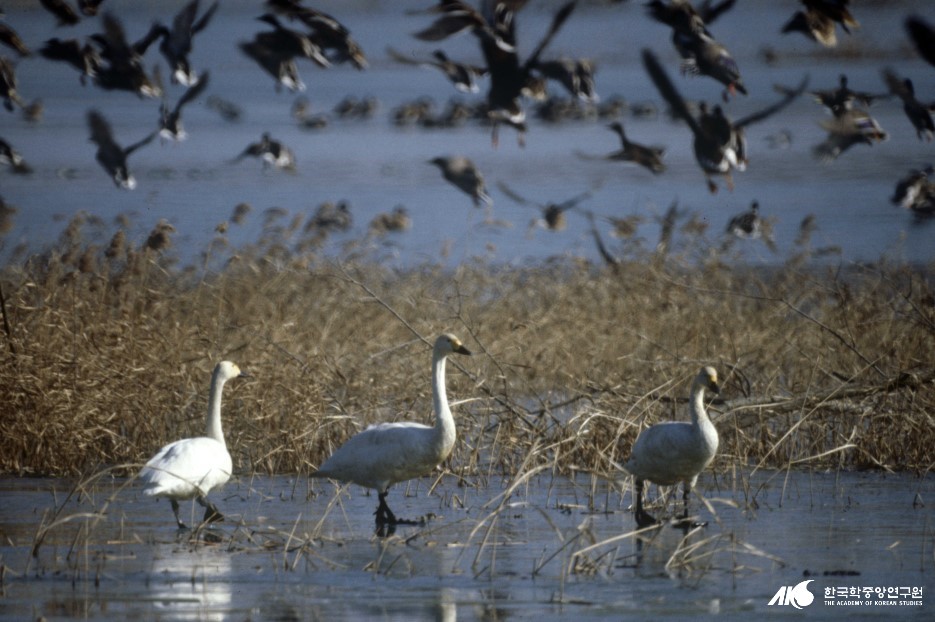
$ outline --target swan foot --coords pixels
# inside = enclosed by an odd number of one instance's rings
[[[415,520],[397,518],[391,510],[386,502],[386,493],[378,493],[379,503],[377,510],[375,511],[376,523],[379,532],[380,528],[386,526],[409,525],[424,525],[426,522],[426,516]]]
[[[196,498],[197,502],[205,509],[203,520],[205,524],[216,522],[224,522],[224,517],[215,505],[202,496]]]
[[[203,522],[207,524],[217,522],[222,522],[225,520],[223,515],[219,512],[215,506],[210,505],[210,507],[206,507],[203,519]]]

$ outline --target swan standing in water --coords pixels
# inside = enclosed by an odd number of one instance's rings
[[[630,458],[622,467],[635,477],[636,510],[635,515],[638,526],[644,527],[657,523],[656,519],[643,510],[642,494],[645,479],[660,485],[669,486],[682,482],[684,507],[683,521],[687,521],[689,495],[697,480],[699,473],[705,469],[715,456],[719,444],[717,431],[707,414],[704,404],[705,389],[720,393],[716,369],[707,365],[701,369],[692,384],[690,403],[691,422],[661,422],[643,431],[634,443]]]
[[[410,523],[397,519],[386,503],[386,496],[390,485],[427,474],[450,455],[456,439],[455,425],[447,400],[445,380],[446,357],[452,353],[471,355],[455,335],[443,334],[436,339],[433,350],[432,381],[433,406],[436,418],[434,427],[412,422],[383,423],[371,426],[350,438],[329,457],[312,476],[353,483],[378,491],[379,505],[375,513],[378,526]]]
[[[232,461],[227,449],[221,426],[221,397],[224,384],[230,379],[249,376],[241,371],[234,363],[223,361],[216,366],[212,375],[206,434],[205,436],[178,440],[163,447],[141,470],[139,477],[144,483],[143,495],[169,498],[179,529],[186,528],[179,515],[179,500],[196,499],[205,509],[204,522],[223,520],[223,516],[207,498],[207,494],[214,488],[222,485],[229,480],[232,470]]]

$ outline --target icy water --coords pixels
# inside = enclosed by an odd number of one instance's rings
[[[355,486],[347,489],[285,477],[241,477],[212,496],[228,519],[206,530],[177,532],[168,503],[143,497],[133,482],[100,478],[83,484],[78,495],[74,481],[46,479],[1,479],[0,619],[362,620],[458,620],[549,619],[571,616],[587,619],[677,619],[714,614],[726,619],[804,615],[811,619],[907,617],[931,620],[935,543],[935,489],[930,478],[893,474],[778,472],[739,473],[703,477],[699,488],[708,506],[692,500],[706,526],[686,533],[670,526],[635,536],[629,493],[582,475],[573,480],[540,474],[515,487],[498,478],[459,485],[455,479],[421,480],[391,490],[390,503],[400,516],[430,515],[426,525],[399,527],[394,533],[375,536],[372,513],[377,501]],[[791,597],[769,605],[781,588],[791,589],[811,579]],[[188,517],[194,505],[185,503],[182,516]]]
[[[529,230],[537,210],[512,201],[497,185],[503,181],[533,204],[562,201],[589,190],[593,196],[581,205],[602,216],[643,218],[635,237],[651,250],[660,236],[657,220],[674,200],[706,227],[705,243],[720,248],[728,219],[758,199],[764,217],[773,219],[778,255],[758,241],[735,245],[734,251],[752,262],[776,262],[789,254],[803,218],[814,214],[818,228],[813,245],[840,249],[832,260],[873,261],[885,256],[896,261],[929,262],[935,225],[919,221],[888,203],[897,178],[932,161],[935,144],[919,141],[897,101],[883,101],[870,109],[891,139],[872,148],[860,144],[829,165],[815,161],[810,149],[824,137],[819,124],[827,114],[806,96],[782,113],[748,129],[751,162],[747,171],[736,175],[736,190],[710,195],[691,154],[689,130],[662,113],[647,117],[624,112],[621,118],[635,141],[666,146],[668,171],[660,176],[616,162],[582,160],[575,152],[601,156],[619,148],[617,137],[605,127],[607,119],[547,123],[536,118],[532,103],[525,149],[517,145],[514,132],[505,127],[495,149],[488,128],[472,121],[457,129],[398,128],[391,120],[398,105],[428,96],[440,112],[452,97],[476,104],[484,95],[459,96],[438,71],[394,63],[386,53],[387,46],[424,59],[438,46],[460,61],[481,62],[476,39],[466,34],[437,45],[416,41],[410,34],[428,25],[433,17],[409,13],[432,5],[428,0],[320,2],[313,5],[342,19],[367,54],[371,67],[361,72],[343,64],[326,70],[299,63],[313,113],[327,114],[330,124],[318,131],[299,130],[289,112],[297,95],[275,90],[273,80],[236,48],[266,26],[254,19],[263,11],[257,2],[225,0],[210,26],[196,38],[191,62],[212,74],[207,93],[182,111],[189,139],[181,144],[156,142],[131,155],[130,166],[140,183],[132,193],[116,188],[95,161],[84,118],[95,107],[111,122],[117,142],[128,146],[156,127],[160,102],[80,84],[75,69],[34,56],[16,61],[19,90],[25,100],[41,99],[46,112],[37,124],[0,110],[0,135],[18,149],[36,171],[27,177],[0,170],[0,197],[18,209],[12,229],[0,241],[0,258],[10,258],[18,245],[38,250],[54,242],[69,219],[82,210],[103,220],[103,232],[91,227],[84,232],[106,244],[117,215],[130,215],[132,238],[139,243],[162,217],[177,227],[174,250],[185,263],[197,258],[238,203],[248,203],[254,210],[227,234],[234,248],[257,241],[268,222],[264,214],[274,206],[287,212],[276,225],[286,227],[294,216],[308,216],[322,201],[348,201],[354,218],[353,230],[328,241],[326,252],[339,253],[347,241],[365,239],[371,218],[400,204],[410,210],[412,230],[362,245],[378,260],[405,265],[440,261],[454,264],[479,257],[510,263],[538,262],[556,255],[598,259],[585,217],[572,212],[566,231]],[[861,2],[854,10],[863,27],[850,36],[841,34],[840,53],[825,54],[803,37],[778,33],[798,3],[745,0],[710,27],[736,57],[751,95],[731,100],[726,109],[735,120],[776,100],[773,84],[795,85],[808,73],[812,89],[834,88],[842,71],[854,89],[873,92],[885,90],[879,71],[887,65],[914,79],[919,100],[935,100],[935,70],[912,52],[902,28],[902,18],[914,11],[935,19],[928,1]],[[641,2],[581,2],[544,57],[589,57],[597,63],[597,90],[604,103],[618,95],[631,104],[663,105],[640,63],[641,48],[655,49],[685,97],[718,102],[722,88],[711,79],[680,76],[668,31],[646,18]],[[34,2],[7,1],[5,19],[35,51],[48,38],[83,37],[101,30],[99,19],[85,19],[76,27],[61,27]],[[486,176],[496,224],[487,224],[467,197],[446,183],[427,160],[446,153],[470,156]],[[109,0],[105,6],[122,17],[129,40],[141,38],[155,18],[167,23],[184,2]],[[297,173],[263,170],[258,161],[230,161],[266,130],[296,151]],[[517,18],[521,54],[528,54],[547,27],[557,2],[531,3]],[[380,106],[368,120],[339,119],[332,109],[346,97],[375,98]],[[212,95],[236,103],[243,112],[240,122],[229,123],[207,104]],[[148,67],[162,63],[170,106],[184,89],[171,83],[155,45],[145,56]],[[768,139],[787,129],[793,140],[786,148],[771,148]],[[611,225],[597,221],[613,252],[623,253],[622,243],[610,238]],[[779,60],[768,65],[761,51],[769,47]],[[555,84],[551,93],[566,96]]]

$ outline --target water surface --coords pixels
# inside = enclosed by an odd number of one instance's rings
[[[376,500],[355,486],[339,491],[330,484],[284,477],[241,477],[213,496],[228,520],[200,532],[177,532],[168,503],[143,497],[132,481],[99,480],[68,500],[74,482],[51,479],[0,479],[3,576],[0,619],[130,619],[357,619],[442,620],[635,617],[661,619],[718,613],[726,617],[807,615],[811,618],[900,616],[930,618],[933,560],[932,479],[899,474],[780,472],[705,475],[699,487],[708,505],[692,502],[707,526],[687,533],[669,526],[635,537],[629,495],[585,475],[570,479],[539,474],[504,498],[509,482],[496,478],[463,486],[446,476],[429,493],[429,478],[392,489],[389,502],[399,516],[432,516],[424,526],[401,526],[391,535],[376,537],[372,521]],[[826,588],[923,588],[922,606],[829,606],[823,601]],[[806,581],[815,601],[802,609],[768,604],[779,589]]]

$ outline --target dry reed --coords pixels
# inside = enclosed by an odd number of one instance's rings
[[[761,467],[815,466],[927,471],[933,467],[935,389],[931,355],[935,339],[935,295],[928,272],[905,265],[839,266],[809,262],[805,251],[774,268],[753,269],[726,263],[700,239],[686,245],[683,256],[644,253],[632,248],[602,266],[566,260],[513,269],[479,262],[450,269],[432,265],[390,270],[353,247],[338,258],[323,258],[297,225],[277,226],[272,213],[257,244],[232,251],[222,233],[205,251],[201,268],[180,268],[172,250],[173,226],[163,223],[137,245],[122,229],[108,235],[85,216],[75,217],[53,250],[9,263],[0,273],[5,345],[0,350],[0,385],[3,391],[0,472],[21,475],[73,475],[120,464],[138,464],[168,440],[203,433],[209,372],[215,362],[229,357],[255,377],[228,390],[223,423],[238,474],[309,472],[352,433],[376,421],[430,420],[429,346],[439,331],[455,331],[476,354],[450,367],[449,390],[459,427],[459,442],[446,467],[460,477],[515,476],[547,464],[554,474],[583,470],[611,477],[642,427],[660,419],[684,417],[688,381],[700,364],[714,364],[726,380],[723,395],[710,406],[723,439],[715,469],[739,464]]]

